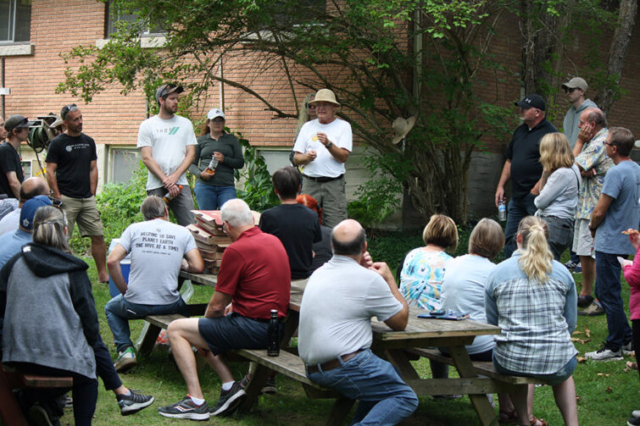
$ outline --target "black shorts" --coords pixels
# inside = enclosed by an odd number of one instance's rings
[[[199,332],[213,353],[217,355],[233,349],[266,349],[268,346],[268,329],[269,325],[268,320],[259,320],[247,318],[237,314],[233,313],[226,316],[214,318],[201,318],[198,323]],[[280,323],[280,334],[282,337],[283,325]]]

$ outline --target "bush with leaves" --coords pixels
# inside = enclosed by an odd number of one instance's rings
[[[264,157],[258,152],[256,148],[252,147],[247,139],[243,138],[240,133],[235,133],[244,151],[245,167],[241,170],[235,170],[236,179],[244,178],[244,188],[237,191],[237,196],[247,202],[251,209],[260,212],[276,206],[280,204],[279,200],[273,189],[272,181]]]

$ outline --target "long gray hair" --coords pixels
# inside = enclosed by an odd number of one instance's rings
[[[65,213],[59,208],[51,206],[42,206],[36,212],[34,218],[33,241],[40,244],[49,246],[68,253],[71,253],[68,245],[66,229],[67,225],[67,221]]]

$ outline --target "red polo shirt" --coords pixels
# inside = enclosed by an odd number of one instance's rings
[[[286,316],[289,307],[291,279],[288,255],[278,237],[264,233],[256,226],[242,233],[238,239],[227,248],[224,252],[215,290],[232,296],[232,304],[234,312],[249,318],[270,319],[270,310],[277,309],[280,317]]]

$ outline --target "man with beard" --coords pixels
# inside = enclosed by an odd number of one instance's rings
[[[179,225],[186,226],[194,222],[192,211],[194,207],[193,199],[186,176],[186,172],[195,157],[195,148],[197,141],[191,121],[175,114],[178,109],[178,95],[184,91],[183,87],[170,84],[166,84],[159,87],[156,92],[156,99],[160,106],[160,110],[158,114],[147,119],[140,125],[137,146],[141,151],[142,160],[148,170],[147,194],[162,197],[168,194],[165,198]]]

